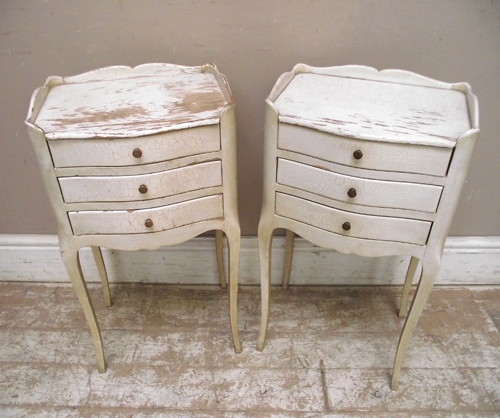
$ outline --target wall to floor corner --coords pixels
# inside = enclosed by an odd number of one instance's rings
[[[150,251],[125,252],[102,249],[110,282],[158,283],[171,284],[219,284],[214,239],[209,237],[198,237],[182,244]],[[397,256],[391,257],[369,258],[341,254],[331,250],[317,247],[303,239],[296,238],[290,285],[399,285],[403,283],[409,258]],[[0,235],[0,281],[59,282],[70,282],[60,257],[57,235],[9,234]],[[446,242],[441,269],[436,284],[441,285],[500,285],[500,237],[449,237]],[[239,283],[243,285],[259,285],[259,276],[258,246],[256,237],[242,237]],[[281,283],[283,273],[285,241],[284,237],[276,237],[273,241],[272,283],[276,285]],[[87,282],[100,282],[90,248],[83,248],[80,253],[83,271]]]

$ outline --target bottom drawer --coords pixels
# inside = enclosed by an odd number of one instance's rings
[[[401,242],[422,245],[426,244],[431,225],[431,222],[410,219],[363,215],[344,211],[322,205],[303,199],[280,193],[276,193],[276,214],[288,218],[322,229],[339,234],[359,238],[387,241]],[[350,225],[350,230],[344,230],[343,226],[346,222]]]
[[[192,200],[162,207],[131,211],[122,210],[100,211],[81,211],[68,213],[71,224],[75,235],[106,234],[131,234],[155,232],[171,229],[196,222],[223,217],[223,206],[222,195],[216,195]]]

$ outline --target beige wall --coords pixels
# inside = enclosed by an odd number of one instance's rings
[[[451,235],[500,235],[500,98],[500,1],[470,0],[357,0],[265,1],[211,0],[134,1],[122,0],[82,1],[55,0],[35,1],[0,0],[0,233],[55,233],[55,226],[23,123],[32,91],[50,75],[73,75],[100,67],[119,64],[133,66],[148,62],[165,62],[194,66],[213,61],[228,78],[237,103],[240,218],[244,235],[255,235],[261,203],[263,120],[263,102],[280,74],[291,69],[298,61],[317,66],[361,64],[379,68],[400,68],[448,82],[468,81],[479,98],[481,133],[452,229]]]

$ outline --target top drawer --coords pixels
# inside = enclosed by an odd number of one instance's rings
[[[377,170],[424,174],[436,176],[446,176],[447,170],[453,149],[427,146],[372,141],[353,139],[285,123],[279,123],[278,148],[284,149],[336,163],[360,168]]]
[[[126,166],[159,162],[188,156],[216,151],[220,151],[220,141],[219,124],[174,131],[136,138],[112,139],[76,139],[52,140],[48,142],[55,167]]]

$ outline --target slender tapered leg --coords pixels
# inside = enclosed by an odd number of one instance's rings
[[[109,284],[106,270],[104,262],[102,255],[101,248],[98,246],[91,246],[92,251],[99,274],[102,285],[105,304],[106,306],[110,307],[112,304],[110,293]]]
[[[227,285],[225,274],[223,255],[223,233],[220,229],[215,231],[216,247],[216,251],[217,263],[219,275],[220,280],[221,288],[226,289]]]
[[[83,275],[81,268],[78,250],[61,249],[61,253],[63,261],[77,296],[83,309],[86,318],[91,332],[96,349],[99,372],[104,373],[106,369],[105,362],[102,340],[100,330]]]
[[[286,291],[288,288],[289,282],[292,264],[293,258],[294,245],[294,241],[295,233],[289,230],[286,230],[286,242],[285,263],[284,274],[283,278],[282,287]]]
[[[401,301],[399,315],[400,318],[404,318],[406,315],[409,295],[415,274],[419,261],[416,257],[411,257],[410,263],[407,272],[404,284]]]
[[[407,348],[408,344],[417,322],[424,308],[426,302],[430,293],[437,274],[439,269],[439,263],[433,262],[426,262],[424,258],[422,262],[422,270],[421,277],[406,320],[399,340],[394,363],[391,388],[393,390],[397,390],[399,383],[399,379],[403,358]]]
[[[237,315],[237,303],[238,283],[238,279],[240,255],[240,240],[241,240],[239,227],[236,231],[236,229],[226,231],[228,246],[229,282],[230,319],[232,334],[236,353],[241,353],[242,349],[239,337]]]
[[[267,332],[270,309],[271,268],[271,255],[273,232],[273,228],[259,227],[258,241],[259,243],[259,259],[260,263],[261,285],[262,314],[260,331],[257,350],[262,351],[264,347]]]

